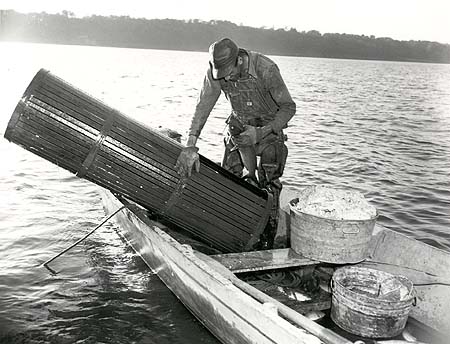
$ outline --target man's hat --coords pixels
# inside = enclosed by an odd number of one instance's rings
[[[211,56],[211,65],[212,75],[214,79],[219,79],[224,77],[230,74],[232,69],[235,65],[237,60],[239,50],[237,45],[229,38],[224,38],[214,43],[209,47],[209,52]]]

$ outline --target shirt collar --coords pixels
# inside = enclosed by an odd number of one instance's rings
[[[255,78],[257,77],[256,68],[255,63],[254,65],[255,60],[254,57],[254,53],[251,51],[240,48],[239,51],[239,55],[240,55],[244,54],[248,56],[248,70],[245,72],[247,73],[253,77]]]
[[[257,76],[255,63],[256,61],[254,57],[254,53],[251,51],[246,51],[246,52],[248,56],[249,65],[248,66],[248,74],[254,77],[255,79]]]

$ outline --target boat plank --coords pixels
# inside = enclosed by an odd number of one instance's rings
[[[256,251],[237,253],[221,254],[210,256],[222,264],[234,273],[268,270],[292,267],[306,266],[318,264],[319,262],[310,259],[298,254],[290,248],[286,248],[284,249],[277,249],[260,251]]]

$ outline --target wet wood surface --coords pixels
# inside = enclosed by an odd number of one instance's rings
[[[252,249],[264,229],[270,208],[270,199],[267,194],[232,175],[202,155],[200,173],[195,173],[189,178],[180,177],[174,167],[182,148],[179,143],[122,114],[45,70],[41,70],[33,80],[15,110],[5,133],[7,139],[75,174],[141,204],[159,216],[188,231],[210,245],[224,252],[240,252]]]
[[[268,270],[313,265],[320,263],[305,257],[298,254],[290,248],[286,248],[284,249],[279,249],[259,251],[236,253],[213,255],[212,257],[218,261],[234,273]]]
[[[289,344],[293,343],[306,344],[324,344],[320,339],[279,316],[276,310],[251,296],[237,288],[229,278],[208,263],[212,261],[223,267],[220,263],[207,256],[195,251],[188,245],[182,245],[160,228],[160,224],[149,219],[145,212],[136,207],[124,210],[114,217],[115,221],[119,224],[121,233],[127,242],[157,274],[160,278],[207,329],[223,343],[232,344]],[[123,204],[108,192],[104,192],[102,199],[108,213],[117,209]],[[319,330],[327,331],[322,327],[313,323]],[[230,275],[234,276],[229,270],[225,269]],[[296,318],[301,316],[295,312]]]

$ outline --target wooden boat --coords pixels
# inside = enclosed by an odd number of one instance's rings
[[[315,268],[324,280],[333,268],[301,256],[288,248],[275,249],[267,251],[221,254],[200,245],[194,240],[153,219],[146,210],[123,199],[118,198],[108,191],[104,191],[102,197],[107,214],[111,213],[125,205],[124,209],[114,216],[121,233],[128,243],[202,324],[223,343],[305,343],[312,344],[317,343],[348,344],[360,339],[367,343],[375,343],[371,340],[365,341],[340,329],[330,321],[324,320],[317,323],[306,316],[263,292],[242,277],[254,271]],[[371,241],[369,259],[360,265],[405,275],[414,283],[418,302],[413,308],[408,319],[407,329],[422,342],[447,344],[450,331],[450,254],[421,242],[377,225]],[[282,193],[279,233],[286,230],[285,220],[288,216],[287,203],[296,190],[289,190]],[[330,305],[322,302],[322,310]]]
[[[118,112],[45,70],[41,70],[37,74],[18,103],[5,132],[5,138],[79,176],[127,197],[148,208],[143,208],[128,200],[116,198],[110,191],[104,194],[105,206],[109,214],[117,213],[115,217],[127,241],[148,265],[199,320],[223,343],[323,343],[342,344],[351,343],[352,338],[331,323],[328,328],[304,316],[308,309],[326,310],[330,305],[330,295],[309,286],[316,287],[320,280],[329,281],[334,268],[306,258],[287,248],[265,251],[224,254],[202,244],[191,236],[194,235],[226,252],[242,252],[252,248],[263,230],[272,204],[271,195],[252,187],[202,156],[202,170],[189,178],[180,177],[174,167],[182,146]],[[377,228],[371,242],[370,259],[363,264],[406,275],[415,283],[418,303],[411,313],[411,321],[424,331],[438,338],[436,330],[448,335],[450,331],[450,288],[450,254],[383,228]],[[260,271],[276,271],[304,280],[306,297],[300,301],[296,290],[288,290],[283,280],[268,281],[276,290],[258,287],[261,280]],[[290,218],[284,208],[281,212],[280,232],[287,230],[286,220]],[[186,234],[162,223],[164,220],[184,228]],[[282,207],[292,198],[285,191],[281,200]],[[156,222],[155,213],[163,219]],[[228,211],[224,212],[223,204],[227,204]],[[316,293],[309,298],[307,292]]]

